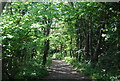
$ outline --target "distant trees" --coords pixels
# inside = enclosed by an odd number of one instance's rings
[[[111,69],[116,68],[116,70],[114,70],[115,74],[113,73],[114,77],[116,74],[118,77],[119,73],[118,74],[119,70],[118,69],[120,66],[117,62],[120,60],[117,58],[120,54],[119,47],[120,47],[119,42],[119,22],[118,24],[120,17],[120,8],[118,8],[120,4],[119,2],[113,3],[89,3],[71,2],[67,2],[69,3],[60,4],[58,5],[62,5],[62,8],[60,8],[61,16],[60,18],[66,28],[62,30],[64,34],[61,33],[62,39],[61,36],[59,41],[63,40],[62,41],[64,42],[63,46],[66,46],[62,49],[68,51],[65,53],[63,53],[63,56],[67,56],[66,55],[77,59],[77,61],[82,62],[88,62],[91,64],[91,68],[95,68],[98,67],[103,69],[104,68],[106,73],[105,76],[108,76],[108,75],[111,71]],[[60,43],[57,43],[57,38],[55,43],[60,45]],[[61,31],[59,30],[58,30],[59,32]],[[109,75],[109,78],[111,76]],[[53,33],[56,34],[58,33]]]
[[[102,46],[103,44],[101,43],[105,42],[105,38],[102,36],[105,35],[107,36],[107,31],[105,31],[110,29],[110,27],[109,26],[116,22],[111,22],[111,20],[113,17],[112,13],[113,14],[117,16],[114,11],[112,5],[114,4],[112,3],[84,3],[72,2],[68,4],[63,5],[65,6],[64,7],[63,11],[67,13],[65,14],[64,15],[64,19],[67,24],[68,22],[68,26],[72,24],[72,26],[74,27],[75,31],[76,37],[71,38],[74,39],[76,39],[76,47],[77,48],[73,49],[79,51],[80,49],[84,49],[84,54],[85,58],[83,59],[90,60],[90,58],[95,61],[96,58],[96,62],[98,60],[98,56],[102,54],[101,53],[104,51],[100,51],[104,48]],[[77,53],[76,55],[78,59],[78,55],[81,55]],[[72,32],[70,31],[69,31],[71,27],[70,26],[68,31],[68,32]],[[118,3],[113,3],[116,4],[120,4]],[[72,42],[68,43],[71,44],[71,43]],[[66,26],[67,28],[67,25]]]

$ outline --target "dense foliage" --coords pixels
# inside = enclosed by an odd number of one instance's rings
[[[33,78],[39,79],[47,75],[47,71],[46,67],[50,66],[51,60],[50,58],[53,54],[53,57],[59,59],[63,59],[67,62],[74,66],[78,71],[83,73],[89,76],[93,79],[101,79],[105,80],[112,79],[120,79],[120,65],[119,61],[120,53],[120,16],[120,2],[110,3],[104,3],[82,2],[66,2],[54,3],[50,2],[38,3],[28,2],[24,3],[20,2],[15,2],[13,3],[7,3],[0,18],[1,18],[0,26],[2,27],[2,32],[3,40],[2,44],[3,52],[3,79],[7,78],[12,79],[35,79]]]

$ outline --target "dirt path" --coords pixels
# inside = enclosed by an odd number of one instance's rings
[[[76,81],[92,81],[90,79],[82,74],[78,73],[74,68],[65,62],[61,60],[57,60],[53,59],[52,62],[51,68],[49,72],[49,75],[46,77],[44,78],[49,80],[52,79],[54,80],[57,79],[57,81],[61,81],[60,80],[62,81],[64,80],[68,80],[71,81],[69,80]]]

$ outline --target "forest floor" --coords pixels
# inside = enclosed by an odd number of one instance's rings
[[[45,79],[52,80],[50,79],[55,80],[57,79],[57,81],[69,80],[70,81],[93,81],[87,77],[86,76],[82,74],[77,72],[76,69],[73,68],[73,67],[62,60],[53,59],[52,62],[51,66],[49,70],[49,75],[44,78]]]

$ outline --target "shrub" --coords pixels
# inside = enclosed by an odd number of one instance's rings
[[[52,58],[61,59],[65,58],[64,57],[63,54],[59,53],[55,53],[55,55],[54,53]]]
[[[39,61],[41,60],[37,60],[33,59],[35,60],[31,60],[26,63],[22,66],[21,66],[20,70],[15,77],[15,79],[26,79],[24,80],[33,79],[40,79],[44,77],[44,76],[48,74],[47,70],[44,66],[43,67]]]

